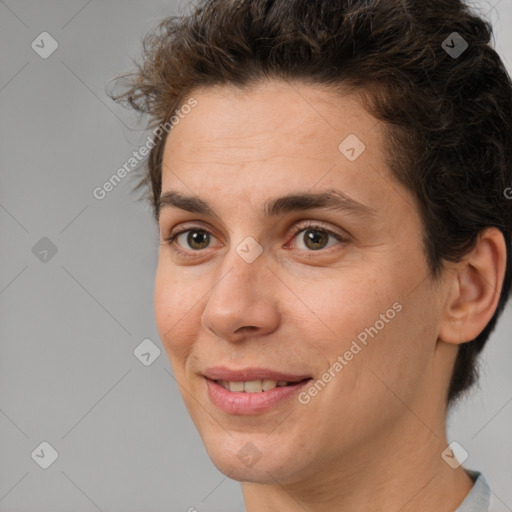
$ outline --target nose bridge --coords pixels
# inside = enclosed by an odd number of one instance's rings
[[[226,311],[234,311],[241,308],[249,307],[265,293],[258,284],[264,281],[261,274],[268,270],[265,269],[265,257],[262,253],[256,257],[254,250],[254,246],[249,246],[250,242],[243,241],[243,242],[233,247],[225,257],[221,277],[213,289],[208,301],[209,305],[213,305]]]
[[[239,297],[245,301],[251,300],[251,297],[263,291],[257,286],[257,282],[262,282],[262,274],[269,272],[266,268],[267,263],[263,248],[253,236],[247,236],[240,242],[233,245],[225,256],[221,275],[224,276],[215,288],[216,288],[224,281],[223,289],[226,288],[232,297],[237,293],[242,292],[243,297]]]
[[[219,279],[213,287],[208,297],[202,316],[203,325],[220,337],[229,339],[242,327],[257,328],[259,333],[273,328],[278,316],[272,291],[265,286],[268,280],[263,274],[269,273],[263,248],[252,237],[248,237],[240,243],[232,247],[225,257]]]

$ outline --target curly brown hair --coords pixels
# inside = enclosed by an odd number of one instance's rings
[[[496,227],[503,233],[507,248],[506,271],[499,303],[491,320],[474,340],[460,345],[447,397],[448,405],[460,397],[478,378],[477,359],[505,306],[510,293],[512,279],[511,262],[512,201],[503,196],[512,183],[512,83],[502,61],[491,45],[492,25],[459,0],[200,0],[187,15],[167,17],[143,39],[143,64],[136,64],[136,70],[114,78],[123,82],[123,92],[110,98],[149,116],[148,128],[167,123],[195,88],[221,84],[233,84],[241,88],[269,78],[304,81],[338,90],[352,88],[364,97],[364,105],[374,117],[385,122],[388,147],[387,163],[396,177],[416,198],[424,229],[424,247],[432,278],[439,278],[444,261],[456,262],[473,248],[479,233],[486,227]],[[136,188],[147,187],[155,217],[158,221],[163,151],[166,137],[154,137],[154,145],[142,168],[142,177]],[[456,42],[463,50],[460,55],[450,53]]]

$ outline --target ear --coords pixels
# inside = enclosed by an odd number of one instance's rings
[[[442,322],[440,327],[439,338],[444,342],[458,344],[473,340],[479,335],[493,316],[500,298],[505,273],[507,253],[505,241],[502,233],[495,227],[485,229],[480,233],[475,246],[461,261],[455,264],[454,271],[450,272],[448,280],[449,286],[448,300],[445,305]]]

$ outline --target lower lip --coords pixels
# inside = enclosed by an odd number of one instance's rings
[[[219,409],[229,414],[241,415],[254,414],[264,412],[272,408],[273,406],[286,400],[297,394],[300,389],[308,383],[310,379],[291,385],[274,388],[268,391],[254,393],[238,392],[233,392],[226,389],[212,380],[205,378],[210,399]]]

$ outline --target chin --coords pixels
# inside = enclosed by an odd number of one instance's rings
[[[270,484],[275,484],[276,480],[283,482],[292,481],[297,472],[297,462],[296,449],[289,449],[282,443],[277,444],[281,449],[277,448],[275,443],[270,443],[266,434],[259,436],[252,433],[244,433],[234,432],[230,434],[225,433],[203,437],[204,445],[211,460],[218,470],[230,478],[237,481]]]

